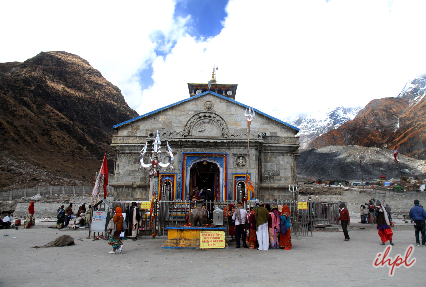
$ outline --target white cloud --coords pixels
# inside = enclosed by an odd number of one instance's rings
[[[143,105],[137,111],[143,113],[188,97],[187,82],[208,82],[214,62],[219,68],[217,80],[221,83],[238,83],[237,100],[281,118],[298,113],[307,113],[329,107],[342,106],[363,106],[373,99],[398,95],[406,81],[426,70],[426,63],[422,56],[422,51],[425,41],[422,37],[421,12],[426,10],[418,6],[421,2],[395,2],[389,14],[388,1],[307,1],[257,1],[237,0],[230,2],[227,10],[229,14],[221,34],[211,39],[198,42],[187,37],[179,41],[168,56],[154,61],[154,84],[151,89],[143,91]],[[153,95],[160,95],[162,100],[158,101]]]
[[[0,49],[0,62],[11,61],[23,61],[43,51],[62,50],[79,55],[87,60],[109,80],[120,88],[130,106],[140,113],[145,113],[189,97],[187,82],[207,82],[210,78],[213,64],[219,67],[217,78],[220,83],[238,83],[237,100],[277,117],[281,118],[300,113],[309,113],[327,107],[365,105],[372,99],[398,95],[406,81],[426,72],[426,58],[422,56],[425,44],[422,22],[426,1],[393,0],[391,9],[388,1],[321,1],[315,0],[299,1],[269,0],[261,1],[239,0],[230,1],[227,8],[228,16],[224,22],[224,27],[220,34],[210,39],[194,39],[186,34],[189,28],[190,17],[173,19],[175,1],[170,0],[154,1],[117,2],[79,1],[69,2],[47,1],[0,1],[0,10],[5,11],[0,19],[0,26],[9,28],[2,30],[3,45]],[[137,76],[138,72],[152,64],[154,85],[146,87]],[[156,47],[168,53],[164,58],[155,54]],[[174,40],[177,44],[171,49]]]
[[[173,18],[175,3],[171,0],[158,0],[154,1],[127,1],[123,2],[111,1],[1,1],[0,9],[3,13],[0,22],[1,27],[8,27],[2,30],[3,45],[0,49],[0,62],[15,61],[23,61],[43,51],[66,51],[81,56],[102,73],[105,78],[120,88],[127,101],[131,106],[136,107],[140,105],[141,97],[141,85],[137,76],[138,71],[148,66],[154,57],[154,50],[157,44],[150,39],[150,35],[155,32],[168,34],[171,29],[175,32],[169,36],[181,35],[186,19],[181,19],[177,23]]]

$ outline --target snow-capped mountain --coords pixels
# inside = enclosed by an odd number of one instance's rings
[[[399,96],[395,97],[390,97],[372,100],[363,108],[353,120],[347,121],[338,127],[312,140],[309,145],[309,148],[320,148],[328,146],[342,146],[355,145],[367,147],[374,147],[391,150],[398,146],[398,153],[419,159],[426,159],[426,78],[416,78],[406,84]]]
[[[351,108],[339,107],[331,108],[314,113],[306,116],[302,116],[284,119],[288,123],[293,125],[299,128],[300,130],[298,134],[300,137],[300,148],[303,149],[307,148],[310,142],[315,138],[327,132],[340,126],[347,121],[354,119],[361,107]]]

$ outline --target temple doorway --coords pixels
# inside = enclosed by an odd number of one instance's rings
[[[171,201],[173,200],[172,187],[172,185],[171,181],[167,180],[165,180],[165,181],[161,183],[161,192],[159,196],[159,198],[160,200]]]
[[[190,185],[189,198],[191,199],[194,195],[196,196],[203,190],[205,191],[210,190],[206,196],[207,200],[220,200],[220,170],[216,163],[211,162],[204,160],[194,164],[190,170]]]
[[[237,183],[237,192],[236,196],[237,198],[237,202],[242,202],[242,201],[245,196],[245,181],[242,180]]]

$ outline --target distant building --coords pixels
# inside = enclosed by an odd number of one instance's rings
[[[149,200],[149,179],[147,170],[140,170],[139,158],[141,149],[147,139],[152,138],[158,130],[162,141],[168,140],[174,154],[174,171],[160,173],[158,192],[163,199],[178,200],[189,199],[195,189],[212,189],[212,197],[219,201],[232,200],[241,200],[245,189],[245,174],[249,163],[249,172],[255,193],[248,196],[263,199],[283,199],[288,193],[289,185],[296,184],[296,160],[298,156],[299,140],[297,136],[299,129],[278,119],[256,110],[256,114],[251,124],[249,158],[247,158],[247,123],[245,112],[248,106],[235,100],[237,84],[217,84],[213,73],[210,89],[208,84],[188,83],[190,97],[186,99],[132,119],[114,126],[116,131],[112,141],[112,146],[116,151],[115,182],[113,183],[116,199],[132,199]]]

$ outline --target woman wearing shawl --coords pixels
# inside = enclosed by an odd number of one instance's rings
[[[34,202],[31,202],[28,208],[28,212],[29,212],[27,219],[24,224],[25,228],[28,228],[35,224],[34,211]]]
[[[254,208],[251,208],[251,210],[248,216],[249,228],[249,248],[251,249],[255,249],[256,247],[257,238],[256,235],[256,221]]]
[[[286,234],[280,233],[279,240],[279,247],[288,250],[292,248],[291,237],[291,228],[290,215],[291,213],[289,207],[285,204],[282,209],[282,212],[280,217],[281,223],[281,224],[285,224],[287,228]]]
[[[390,227],[391,223],[390,224],[389,216],[385,208],[383,208],[380,201],[377,201],[376,204],[375,216],[377,220],[377,225],[378,233],[380,237],[382,242],[381,245],[385,245],[386,242],[389,241],[390,245],[394,245],[392,241],[393,232],[392,231]]]
[[[115,223],[116,228],[115,228],[113,236],[109,236],[108,244],[113,246],[113,250],[108,253],[112,254],[115,254],[117,250],[121,253],[122,251],[123,244],[121,240],[120,239],[120,234],[122,231],[122,227],[123,219],[121,206],[116,208],[116,213],[113,218],[113,222]]]
[[[278,243],[280,224],[280,216],[278,211],[277,208],[273,208],[272,212],[270,214],[271,221],[270,236],[270,240],[271,248],[275,249],[278,248]]]

